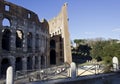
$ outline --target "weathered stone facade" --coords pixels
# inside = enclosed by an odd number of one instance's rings
[[[11,65],[13,66],[15,71],[20,70],[26,70],[39,69],[47,66],[47,61],[46,61],[49,51],[49,26],[46,20],[43,20],[41,23],[38,18],[38,17],[35,13],[31,11],[16,5],[5,1],[4,0],[0,0],[0,76],[4,76],[6,72],[6,68]]]
[[[49,31],[51,36],[50,40],[50,44],[53,44],[49,46],[53,47],[51,49],[50,47],[50,61],[52,61],[51,59],[56,57],[57,58],[53,60],[57,61],[53,63],[51,62],[50,63],[52,64],[57,63],[55,64],[59,64],[63,62],[66,62],[70,64],[72,62],[71,53],[71,47],[69,34],[68,29],[68,24],[67,9],[67,3],[65,3],[62,8],[60,14],[59,12],[58,16],[49,21],[48,20],[49,26]]]
[[[29,70],[45,68],[46,67],[55,64],[53,65],[60,64],[66,62],[70,63],[72,61],[71,58],[71,52],[69,36],[68,29],[67,17],[67,13],[66,9],[67,5],[65,3],[64,5],[61,12],[57,17],[50,21],[49,22],[44,19],[40,22],[37,15],[33,12],[20,6],[18,6],[9,2],[2,0],[0,0],[0,77],[4,77],[6,70],[8,66],[13,66],[14,71],[23,70]]]

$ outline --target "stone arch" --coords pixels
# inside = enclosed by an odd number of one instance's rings
[[[3,60],[2,58],[1,65],[1,76],[5,77],[4,76],[6,75],[6,71],[7,69],[11,64],[9,59],[8,58],[4,58]]]
[[[11,23],[9,19],[8,18],[4,18],[2,22],[2,26],[6,26],[10,27],[11,25]]]
[[[11,36],[11,31],[9,29],[6,29],[2,30],[2,49],[5,50],[9,51],[10,50],[10,46]]]
[[[17,57],[16,59],[15,66],[15,71],[23,70],[22,69],[22,58],[21,57]]]
[[[22,48],[23,42],[23,31],[21,30],[16,30],[16,48]]]
[[[50,64],[56,64],[56,51],[55,50],[51,50],[50,53]]]
[[[27,58],[27,70],[32,70],[32,63],[33,65],[32,57],[30,56],[28,57]]]
[[[33,39],[32,41],[33,36],[31,32],[30,31],[27,35],[27,44],[28,52],[31,52],[32,50],[32,43]]]
[[[50,48],[56,48],[56,44],[55,40],[52,39],[50,42]]]

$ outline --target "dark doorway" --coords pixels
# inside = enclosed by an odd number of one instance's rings
[[[39,36],[40,35],[36,34],[35,41],[35,46],[36,52],[39,51]]]
[[[22,70],[22,58],[18,57],[16,59],[15,70],[17,71]]]
[[[55,50],[51,50],[50,53],[50,64],[56,64],[56,54]]]
[[[37,56],[35,56],[35,64],[34,68],[36,69],[40,68],[38,67],[39,61],[39,57]]]
[[[32,70],[32,57],[27,57],[27,70]]]
[[[44,56],[41,56],[41,68],[44,68],[45,66],[45,60]]]
[[[1,63],[1,76],[4,77],[5,77],[7,68],[10,66],[10,62],[9,59],[5,58],[4,58]]]
[[[28,52],[31,52],[32,50],[32,33],[30,31],[27,36],[27,44]]]
[[[10,49],[10,41],[11,33],[9,29],[6,29],[1,32],[3,32],[2,39],[2,49],[5,50],[9,51]]]

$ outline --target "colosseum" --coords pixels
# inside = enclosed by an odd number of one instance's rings
[[[45,19],[44,18],[41,22],[38,18],[37,14],[33,12],[32,11],[22,7],[6,1],[4,0],[0,0],[0,78],[5,77],[7,67],[9,66],[13,66],[14,71],[40,69],[48,67],[52,65],[58,65],[67,62],[67,63],[71,63],[72,62],[71,53],[71,48],[68,29],[68,25],[67,8],[67,4],[65,3],[62,8],[60,13],[55,17],[52,19],[48,21]]]

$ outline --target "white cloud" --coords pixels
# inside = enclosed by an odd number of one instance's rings
[[[117,29],[113,29],[112,32],[120,32],[120,28],[115,28]]]
[[[88,35],[92,35],[96,33],[94,32],[84,32],[84,34]]]

